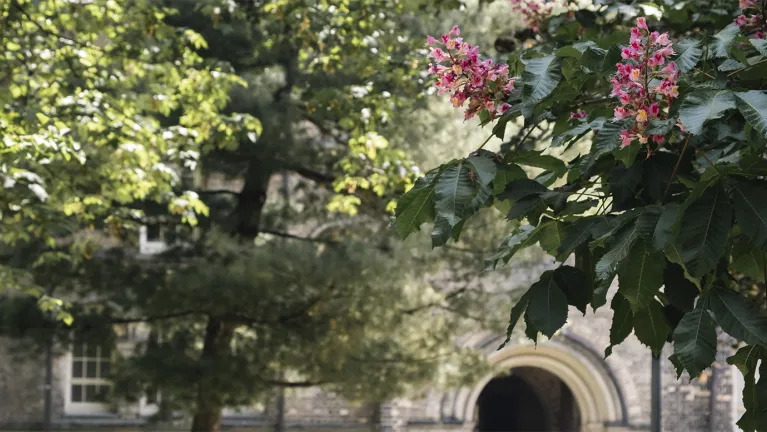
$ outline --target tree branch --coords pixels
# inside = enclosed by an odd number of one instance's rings
[[[143,322],[151,322],[174,318],[182,317],[192,315],[205,315],[206,313],[201,311],[193,310],[187,310],[189,311],[184,311],[169,313],[161,315],[146,316],[142,317],[122,318],[110,318],[109,322],[113,324],[125,324]]]

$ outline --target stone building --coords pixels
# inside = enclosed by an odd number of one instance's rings
[[[612,312],[607,306],[584,314],[571,307],[567,325],[549,341],[540,340],[536,346],[522,336],[501,350],[496,350],[505,335],[481,330],[463,337],[460,343],[484,351],[488,360],[500,372],[486,376],[469,386],[447,390],[426,389],[417,397],[393,400],[377,406],[351,404],[320,388],[292,390],[284,394],[284,423],[288,430],[357,432],[375,430],[391,432],[484,431],[569,431],[598,432],[649,431],[651,408],[651,353],[633,335],[614,349],[611,357],[604,358],[604,349],[608,346]],[[82,344],[53,358],[52,415],[56,430],[68,429],[93,431],[101,428],[121,431],[183,429],[189,425],[181,418],[177,424],[158,426],[149,421],[158,409],[155,397],[149,395],[131,403],[105,401],[102,396],[109,388],[110,352],[101,347]],[[735,423],[742,414],[742,375],[725,361],[733,351],[731,339],[722,334],[715,366],[692,380],[685,374],[678,380],[668,357],[673,347],[667,344],[661,357],[662,430],[676,432],[703,431],[737,431]],[[15,349],[21,342],[0,338],[0,430],[40,428],[44,421],[46,358]],[[278,403],[276,398],[259,407],[235,407],[225,410],[223,425],[234,430],[266,432],[274,430]],[[123,355],[130,355],[135,343],[149,336],[139,326],[122,331],[116,349]],[[512,272],[511,280],[495,282],[520,286],[532,284],[548,266],[542,265]],[[150,255],[164,250],[166,244],[143,228],[140,237],[140,253]]]
[[[465,337],[462,343],[482,350],[501,373],[487,376],[467,387],[448,390],[427,389],[419,398],[394,400],[379,406],[361,406],[349,403],[319,388],[291,391],[284,396],[285,423],[288,430],[403,431],[419,432],[434,431],[635,431],[649,430],[651,395],[651,354],[632,335],[607,358],[603,358],[611,323],[611,311],[607,307],[583,315],[575,309],[570,311],[568,324],[551,340],[534,345],[521,339],[497,351],[502,335],[481,331]],[[53,365],[53,419],[58,429],[119,429],[156,428],[147,421],[158,409],[153,399],[146,397],[134,403],[106,403],[98,397],[110,384],[106,378],[110,366],[108,353],[100,347],[82,345],[55,357]],[[722,335],[716,366],[695,379],[684,376],[677,381],[672,365],[666,360],[672,348],[667,344],[662,357],[662,426],[664,431],[738,431],[735,423],[742,413],[742,377],[724,360],[732,353],[731,341]],[[22,355],[13,347],[19,342],[0,339],[0,429],[41,427],[44,415],[45,358]],[[262,407],[226,410],[224,425],[236,430],[272,431],[275,423],[275,400]],[[124,335],[116,348],[128,355],[134,341],[143,338],[139,328]],[[144,243],[145,252],[155,246]],[[537,273],[521,277],[536,278]]]

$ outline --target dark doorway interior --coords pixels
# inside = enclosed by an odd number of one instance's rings
[[[483,432],[520,432],[551,431],[578,432],[579,412],[571,391],[561,380],[554,375],[542,369],[527,367],[513,369],[511,375],[494,378],[486,385],[478,398],[478,431]]]

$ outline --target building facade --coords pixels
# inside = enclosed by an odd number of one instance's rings
[[[379,406],[352,404],[320,388],[292,390],[258,407],[233,407],[224,411],[224,427],[240,430],[265,431],[274,430],[278,412],[283,412],[284,424],[288,430],[324,430],[408,432],[447,431],[571,431],[594,432],[649,431],[651,415],[651,353],[633,335],[614,349],[612,355],[605,359],[604,350],[608,345],[612,313],[608,306],[586,314],[570,309],[568,324],[551,339],[534,344],[520,336],[501,350],[496,350],[505,335],[482,330],[466,336],[459,343],[482,351],[499,372],[488,375],[466,387],[451,389],[427,389],[417,397],[393,400]],[[158,408],[156,397],[148,396],[132,402],[109,401],[105,396],[111,384],[108,377],[114,355],[130,355],[137,341],[146,340],[149,334],[140,327],[132,327],[120,333],[115,351],[106,347],[77,344],[55,354],[52,363],[51,411],[56,429],[163,430],[189,427],[187,418],[161,425],[150,422]],[[735,423],[742,414],[742,377],[736,369],[726,363],[726,358],[734,352],[733,341],[721,334],[716,364],[698,377],[683,376],[678,379],[668,357],[673,349],[668,343],[661,357],[662,430],[667,431],[737,431]],[[32,355],[21,347],[22,341],[0,338],[0,429],[40,428],[45,418],[46,373],[46,355]],[[513,272],[512,285],[528,285],[536,280],[546,266]],[[153,239],[144,228],[141,232],[141,254],[161,252],[165,246],[161,239]]]

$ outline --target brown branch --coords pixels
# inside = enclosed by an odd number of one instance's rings
[[[303,237],[296,235],[288,233],[271,230],[267,229],[260,230],[260,234],[268,234],[291,239],[310,242],[327,244],[332,245],[342,245],[343,243],[336,241],[317,238]]]
[[[463,293],[467,290],[467,287],[463,287],[449,293],[442,299],[438,302],[434,302],[412,308],[403,310],[401,312],[407,315],[411,315],[417,312],[435,307],[442,308],[442,303]]]
[[[182,317],[192,315],[205,315],[206,313],[201,311],[193,310],[184,311],[169,313],[162,315],[146,316],[142,317],[122,318],[110,318],[109,322],[113,324],[125,324],[141,322],[151,322],[174,318]]]
[[[301,176],[307,179],[312,180],[318,183],[331,183],[337,178],[330,174],[324,173],[300,166],[287,164],[283,167],[286,169],[292,171]]]

